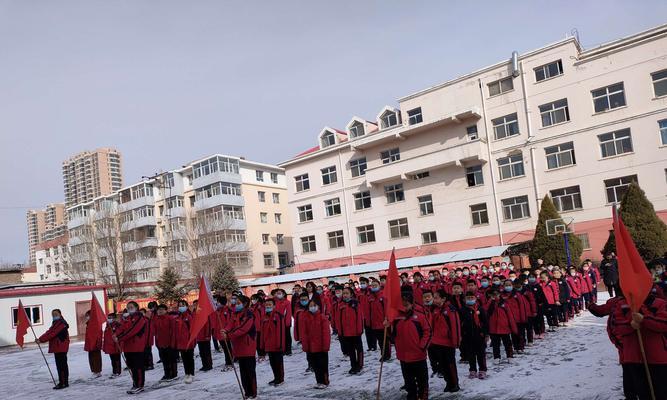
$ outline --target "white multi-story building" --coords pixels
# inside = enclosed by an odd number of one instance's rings
[[[513,53],[510,59],[398,99],[398,107],[384,107],[373,120],[354,117],[343,131],[326,127],[318,135],[318,145],[280,164],[286,172],[296,263],[301,270],[365,263],[384,259],[393,246],[400,257],[519,242],[531,240],[537,219],[540,200],[549,194],[563,217],[574,220],[573,227],[585,246],[584,257],[597,259],[611,227],[611,205],[620,200],[629,182],[638,181],[662,218],[667,220],[667,25],[662,26],[585,51],[573,36],[522,55]]]

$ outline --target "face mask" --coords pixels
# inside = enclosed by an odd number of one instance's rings
[[[378,291],[379,293],[380,288],[378,287],[371,287],[371,292],[377,293]]]
[[[111,324],[114,320],[110,318],[108,318],[107,321],[108,324]]]
[[[478,270],[474,269],[470,271],[473,273],[471,274],[476,275],[478,272]]]
[[[362,289],[366,289],[367,288],[367,284],[360,284],[360,288]]]
[[[342,293],[337,293],[334,295],[338,298],[341,298],[342,297]]]
[[[465,302],[466,305],[471,306],[476,304],[476,300],[472,299],[473,300],[466,299]]]
[[[319,289],[315,291],[317,292],[316,293],[321,295],[323,292],[324,291]]]
[[[553,266],[549,266],[546,268],[550,271],[554,270],[553,269]]]
[[[435,277],[431,275],[431,276],[428,277],[428,280],[431,281],[435,281]]]
[[[254,299],[255,300],[251,300],[252,305],[258,304],[257,303],[258,301]]]
[[[432,300],[428,301],[424,301],[424,305],[429,306],[430,306],[434,303],[433,302]]]
[[[505,292],[511,292],[513,289],[513,287],[509,286],[505,286],[504,288]]]
[[[514,270],[514,266],[512,265],[511,264],[508,268],[511,270]]]
[[[318,310],[318,306],[313,306],[309,307],[309,312],[313,313],[313,314],[317,312]]]
[[[300,300],[300,304],[303,306],[307,306],[309,301],[307,300]]]
[[[125,318],[129,317],[129,313],[126,312],[122,314],[124,318]]]
[[[576,272],[572,272],[569,274],[573,277],[577,276],[576,275]]]
[[[53,321],[57,321],[61,319],[61,317],[59,316],[54,316],[52,317]]]
[[[486,281],[482,281],[481,283],[481,287],[483,288],[487,288],[489,285],[490,284]]]
[[[87,323],[90,319],[90,317],[88,316],[87,317],[86,315],[85,320]]]
[[[501,282],[499,281],[493,281],[493,285],[496,286],[500,286]]]
[[[351,298],[343,298],[343,301],[346,302],[346,303],[351,301]]]
[[[187,308],[186,306],[179,306],[178,309],[179,312],[182,313],[186,312]]]
[[[469,274],[469,271],[463,271],[463,275],[466,276],[470,275]]]
[[[232,305],[235,305],[237,301],[237,299],[232,298],[230,301],[231,306]]]
[[[534,283],[536,282],[536,278],[534,277],[529,277],[528,280],[529,283]]]
[[[501,265],[501,269],[504,270],[508,269],[507,268],[507,266],[505,265]]]
[[[137,310],[132,308],[133,309],[127,309],[128,313],[131,315],[135,313],[136,313]]]
[[[285,296],[281,293],[277,293],[275,297],[278,299],[283,299],[284,297]]]
[[[237,304],[235,307],[235,311],[238,312],[242,311],[243,309],[243,304]]]
[[[489,268],[488,271],[490,273],[494,273],[495,269],[493,268]]]
[[[273,311],[273,307],[265,307],[266,314],[267,313],[271,313]]]

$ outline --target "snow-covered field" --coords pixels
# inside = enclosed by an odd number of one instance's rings
[[[468,379],[467,364],[458,364],[461,392],[454,394],[443,394],[444,380],[437,378],[430,378],[430,398],[464,400],[527,399],[609,400],[622,398],[621,381],[621,369],[617,362],[617,353],[608,339],[605,328],[606,321],[585,313],[567,326],[549,335],[513,360],[512,365],[493,366],[489,348],[489,378],[484,381]],[[129,374],[126,370],[121,378],[109,380],[110,368],[108,357],[104,355],[103,378],[91,379],[86,355],[81,342],[71,345],[69,354],[70,388],[54,392],[44,361],[36,348],[2,354],[0,382],[4,399],[39,399],[94,400],[128,398],[125,392],[131,385]],[[294,356],[285,358],[286,384],[276,388],[266,385],[273,378],[267,361],[257,365],[259,398],[276,400],[301,398],[324,399],[374,399],[379,365],[377,353],[367,353],[364,372],[357,376],[348,376],[349,362],[341,356],[338,342],[333,340],[330,355],[330,387],[325,390],[313,390],[315,380],[313,374],[303,374],[306,367],[305,354],[295,348]],[[179,364],[181,380],[160,386],[156,383],[162,375],[161,364],[156,364],[156,369],[147,373],[147,392],[132,397],[146,399],[180,399],[241,398],[233,372],[219,372],[224,359],[222,354],[214,353],[214,370],[204,373],[197,371],[194,383],[187,385],[182,382],[183,369]],[[399,390],[403,383],[399,363],[395,360],[384,365],[382,384],[382,398],[396,400],[404,398],[406,394]],[[46,356],[56,374],[52,356]],[[201,368],[201,362],[196,358],[196,369]]]

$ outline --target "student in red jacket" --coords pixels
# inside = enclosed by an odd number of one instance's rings
[[[461,345],[465,350],[468,355],[469,371],[469,378],[472,379],[476,378],[485,379],[487,370],[486,359],[486,345],[488,334],[488,320],[484,309],[473,292],[467,292],[465,299],[465,307],[459,312],[461,324],[461,334],[462,338]]]
[[[512,333],[511,336],[513,346],[513,350],[520,354],[523,353],[525,342],[523,336],[527,320],[526,311],[526,305],[525,300],[521,294],[514,290],[514,285],[512,280],[508,279],[503,282],[503,292],[501,293],[501,297],[505,302],[509,311],[510,311],[517,327],[517,331]],[[517,280],[517,285],[520,286],[520,284]]]
[[[84,349],[88,354],[88,358],[90,369],[93,375],[93,378],[97,378],[101,376],[102,364],[101,352],[102,346],[102,334],[101,330],[97,340],[94,344],[88,339],[87,334],[84,343]],[[86,331],[93,328],[89,328],[90,310],[87,310],[85,314]]]
[[[179,353],[182,361],[185,374],[184,383],[189,384],[193,382],[195,372],[194,353],[195,341],[189,342],[190,327],[193,316],[188,306],[188,302],[184,300],[180,300],[178,303],[178,313],[174,318],[174,326],[175,346]]]
[[[517,334],[517,330],[516,323],[512,313],[505,301],[501,297],[497,289],[491,289],[490,294],[490,299],[487,312],[489,324],[489,331],[493,350],[494,362],[499,363],[501,358],[500,351],[500,347],[501,341],[504,346],[508,362],[513,356],[513,352],[511,334]]]
[[[154,370],[154,363],[152,351],[152,347],[154,346],[154,330],[152,322],[153,318],[156,315],[158,303],[154,301],[150,301],[147,306],[149,310],[141,309],[142,313],[147,319],[149,331],[148,339],[144,357],[146,370]]]
[[[338,336],[350,359],[351,368],[349,374],[355,375],[360,373],[364,364],[364,359],[363,346],[361,338],[363,331],[362,311],[358,302],[354,296],[354,289],[345,287],[342,292],[342,300],[339,304],[337,313],[338,319],[337,323],[339,331]]]
[[[196,337],[197,346],[202,364],[202,366],[198,371],[205,372],[210,371],[212,367],[211,338],[211,319],[209,315],[208,320],[199,332]],[[192,306],[193,318],[197,311],[198,307],[198,300],[193,300]]]
[[[368,351],[377,351],[378,345],[378,339],[372,330],[369,325],[369,308],[368,298],[370,290],[369,283],[369,279],[365,277],[361,277],[359,280],[359,288],[355,293],[361,308],[364,327],[364,331]]]
[[[255,338],[256,334],[253,314],[249,307],[250,301],[248,297],[241,295],[237,295],[237,301],[234,307],[234,312],[231,319],[221,333],[223,338],[231,340],[233,356],[238,360],[242,385],[247,399],[255,399],[257,395],[256,370],[256,361],[255,356],[257,343]],[[287,302],[288,309],[290,307],[289,302]],[[273,312],[278,311],[277,307]]]
[[[258,360],[261,361],[265,359],[266,353],[260,345],[262,332],[261,331],[261,325],[265,312],[264,298],[257,293],[250,296],[250,309],[253,313],[255,324],[256,337],[257,345],[257,352]]]
[[[305,291],[298,296],[298,302],[294,310],[294,338],[297,342],[301,341],[302,332],[304,327],[304,323],[303,319],[308,309],[309,298],[309,294]],[[307,373],[312,372],[312,367],[310,358],[306,355],[308,366],[305,372]]]
[[[271,298],[267,298],[264,302],[265,311],[260,325],[261,333],[261,339],[259,344],[263,354],[268,354],[269,361],[274,377],[268,384],[272,386],[281,386],[284,382],[284,370],[283,355],[285,348],[284,323],[282,314],[275,312],[275,301]]]
[[[303,317],[303,328],[301,334],[301,342],[302,348],[310,360],[316,379],[316,389],[325,389],[329,384],[328,359],[328,355],[331,339],[330,324],[327,318],[321,311],[317,299],[310,299],[308,306],[308,311]]]
[[[544,271],[540,273],[540,286],[544,295],[545,302],[544,307],[544,313],[547,319],[547,323],[549,327],[549,331],[554,332],[558,326],[558,308],[561,304],[560,301],[559,286],[557,282],[552,278],[548,272]]]
[[[400,361],[402,373],[408,400],[428,399],[429,383],[427,363],[427,348],[431,338],[431,329],[424,315],[414,310],[413,294],[405,290],[402,294],[402,304],[404,309],[396,320],[391,323],[392,329],[392,339],[395,344],[397,357]],[[390,322],[386,321],[387,326],[390,326]]]
[[[120,352],[117,343],[113,341],[114,332],[120,327],[120,323],[118,322],[116,313],[111,313],[107,315],[107,323],[104,331],[103,346],[102,348],[105,353],[109,355],[112,367],[112,374],[111,379],[120,376],[122,369]]]
[[[157,307],[156,312],[151,321],[155,340],[155,344],[158,349],[160,359],[163,365],[164,374],[160,381],[165,382],[171,381],[177,378],[177,368],[175,342],[175,318],[167,314],[167,305],[161,304]]]
[[[217,297],[216,320],[218,324],[217,328],[214,332],[214,337],[218,340],[223,352],[224,352],[225,362],[222,372],[233,370],[233,358],[231,354],[231,343],[227,340],[222,339],[221,331],[227,324],[231,318],[232,311],[227,304],[227,298],[221,295]]]
[[[340,328],[339,324],[340,320],[339,314],[340,310],[340,304],[344,301],[342,300],[343,286],[341,285],[335,285],[333,289],[332,305],[331,320],[334,335],[338,336],[340,348],[342,353],[345,357],[349,356],[347,352],[347,349],[342,340],[340,340]]]
[[[271,293],[272,297],[274,298],[276,311],[282,314],[284,319],[285,327],[285,356],[292,356],[292,336],[291,332],[292,322],[292,311],[291,302],[286,297],[286,292],[282,289],[274,289]]]
[[[456,348],[459,347],[461,338],[461,330],[458,312],[454,306],[446,302],[446,295],[445,291],[441,289],[436,294],[433,299],[433,308],[431,314],[431,326],[432,338],[429,347],[429,354],[433,354],[435,360],[438,367],[438,372],[442,374],[446,383],[445,392],[457,392],[460,390],[459,385],[455,354]]]
[[[129,315],[114,336],[114,340],[118,342],[121,349],[125,354],[125,358],[132,375],[133,385],[131,389],[127,391],[127,394],[136,394],[144,391],[145,377],[145,368],[144,353],[149,333],[147,320],[139,311],[138,303],[130,300],[126,308]]]
[[[60,309],[54,309],[52,312],[52,324],[50,328],[36,340],[36,343],[49,343],[48,352],[54,354],[58,377],[58,382],[53,389],[58,390],[63,389],[69,386],[68,382],[69,374],[67,359],[67,355],[70,341],[68,331],[69,326],[62,316]]]
[[[385,306],[385,301],[380,282],[377,280],[372,278],[370,281],[370,286],[367,298],[368,307],[367,308],[368,315],[366,321],[367,324],[373,332],[378,344],[384,347],[380,356],[385,361],[389,361],[391,358],[391,347],[389,337],[385,341],[384,332]]]
[[[582,307],[582,285],[581,278],[578,273],[575,267],[571,266],[568,271],[568,275],[566,279],[569,287],[571,296],[571,300],[569,312],[571,316],[580,315]]]

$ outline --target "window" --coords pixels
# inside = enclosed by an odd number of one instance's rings
[[[419,107],[414,109],[407,111],[408,119],[408,124],[410,125],[414,125],[423,122],[422,113],[421,107]]]
[[[195,179],[214,173],[218,171],[227,172],[238,174],[239,172],[239,161],[237,160],[219,156],[216,156],[193,165],[193,175]],[[186,177],[186,182],[191,185],[192,176],[188,175]]]
[[[31,325],[43,325],[42,316],[42,305],[29,305],[24,307],[24,309]],[[12,307],[12,328],[16,328],[18,323],[18,307]]]
[[[657,72],[651,74],[653,83],[654,93],[655,97],[659,97],[667,95],[667,69]]]
[[[468,141],[474,141],[479,139],[477,126],[475,125],[474,125],[466,128]]]
[[[308,253],[315,252],[316,250],[316,243],[314,234],[309,236],[301,237],[302,253]]]
[[[520,196],[501,200],[503,209],[504,220],[507,221],[515,220],[530,217],[529,207],[528,202],[528,196]]]
[[[359,211],[360,210],[371,208],[371,200],[370,191],[364,191],[362,192],[354,193],[355,210]]]
[[[431,195],[426,195],[418,197],[418,198],[420,213],[421,216],[431,215],[434,214],[434,209]]]
[[[341,208],[339,198],[335,198],[327,200],[324,201],[326,217],[330,217],[342,214],[341,213]]]
[[[474,226],[485,225],[489,222],[488,218],[488,214],[487,207],[486,203],[479,203],[481,204],[470,205],[470,209],[472,220],[472,225]]]
[[[387,201],[389,204],[397,202],[404,201],[404,197],[403,186],[402,184],[396,184],[392,185],[386,186],[384,188]]]
[[[336,141],[335,135],[332,131],[327,131],[322,135],[321,139],[322,147],[325,148],[334,145]]]
[[[629,186],[632,182],[637,182],[637,175],[631,175],[622,177],[605,180],[604,181],[606,191],[607,203],[611,204],[614,203],[619,203],[622,199]]]
[[[264,180],[264,172],[259,170],[256,170],[256,180],[259,182],[263,182]]]
[[[589,250],[593,247],[591,247],[589,238],[588,233],[584,233],[580,234],[576,234],[576,235],[580,240],[582,245],[582,249],[585,250]]]
[[[401,218],[394,220],[388,221],[389,228],[390,238],[393,239],[405,238],[409,236],[409,234],[407,218]]]
[[[483,185],[484,182],[483,177],[483,171],[481,165],[475,165],[477,166],[467,167],[466,170],[466,176],[468,187],[473,187]]]
[[[263,234],[262,235],[262,244],[264,245],[268,245],[269,243],[269,234],[265,234],[267,233]]]
[[[277,234],[276,239],[276,244],[281,245],[285,244],[284,243],[284,234]]]
[[[349,131],[351,139],[352,138],[356,138],[365,135],[365,131],[364,126],[361,122],[357,121],[356,121],[350,126]]]
[[[395,112],[387,110],[381,117],[381,129],[385,129],[394,126],[398,124],[397,114]]]
[[[523,159],[522,154],[517,154],[497,159],[500,173],[500,180],[510,179],[517,177],[524,176],[524,170]]]
[[[313,217],[312,207],[309,203],[308,205],[301,206],[297,208],[298,210],[299,221],[301,222],[305,222],[312,221]]]
[[[258,191],[258,198],[259,202],[265,202],[265,192],[263,191]]]
[[[416,173],[410,176],[412,180],[419,180],[424,179],[430,176],[430,172],[428,171],[424,171],[422,172]]]
[[[495,139],[498,140],[513,136],[519,134],[519,129],[517,113],[513,113],[499,118],[494,119],[491,121],[493,126],[494,131]]]
[[[568,105],[567,99],[563,99],[550,103],[539,106],[540,114],[541,114],[542,126],[546,127],[561,123],[566,122],[570,120]]]
[[[260,219],[261,223],[268,223],[268,219],[267,214],[266,212],[261,212],[260,215]]]
[[[329,249],[333,249],[342,248],[345,246],[344,241],[344,237],[342,229],[337,231],[329,232],[327,234],[329,246]]]
[[[279,193],[272,193],[272,202],[275,204],[279,204],[280,202],[280,197]]]
[[[281,224],[281,213],[275,213],[274,216],[274,222],[277,224]]]
[[[632,152],[633,150],[631,135],[629,127],[621,130],[604,134],[598,136],[600,143],[602,158],[606,158]]]
[[[270,175],[271,182],[274,184],[278,184],[278,174],[273,172],[271,172]]]
[[[229,195],[241,196],[241,186],[238,184],[223,182],[217,182],[210,185],[205,186],[195,190],[195,200],[199,201],[215,196],[224,195],[222,194]]]
[[[594,109],[596,113],[602,112],[625,106],[626,104],[624,93],[624,85],[622,82],[591,91],[594,104]]]
[[[437,235],[435,231],[429,231],[431,232],[426,232],[421,234],[422,240],[422,244],[427,244],[436,243],[437,241]]]
[[[557,145],[544,148],[547,162],[547,169],[553,169],[576,164],[573,142],[568,142]]]
[[[380,152],[380,157],[382,161],[383,164],[388,164],[392,162],[395,162],[400,160],[400,152],[399,148],[396,148],[384,151]]]
[[[371,225],[367,225],[361,226],[356,228],[357,232],[358,240],[359,244],[371,243],[375,241],[374,224],[369,224]]]
[[[534,69],[536,82],[539,82],[553,77],[558,76],[563,74],[563,68],[561,59],[538,67]]]
[[[550,193],[556,210],[560,212],[564,212],[582,209],[582,203],[580,189],[578,185],[569,187],[551,190]]]
[[[263,254],[263,259],[264,267],[273,267],[274,265],[274,255],[271,253],[267,253]]]
[[[349,164],[350,164],[350,166],[352,177],[356,177],[364,175],[367,168],[367,162],[365,157],[354,160],[351,160]]]
[[[279,252],[278,254],[278,258],[279,266],[288,266],[289,262],[289,253],[285,252]]]
[[[295,177],[296,188],[296,192],[300,192],[311,189],[310,188],[309,182],[309,178],[308,174],[304,174]]]
[[[323,169],[321,169],[322,179],[323,185],[327,185],[338,182],[337,181],[337,177],[336,168],[335,166],[331,166]]]
[[[667,145],[667,119],[659,121],[658,121],[660,133],[661,141],[662,145]]]
[[[505,93],[514,89],[513,85],[513,81],[512,77],[507,77],[494,82],[488,84],[489,94],[490,97]]]

